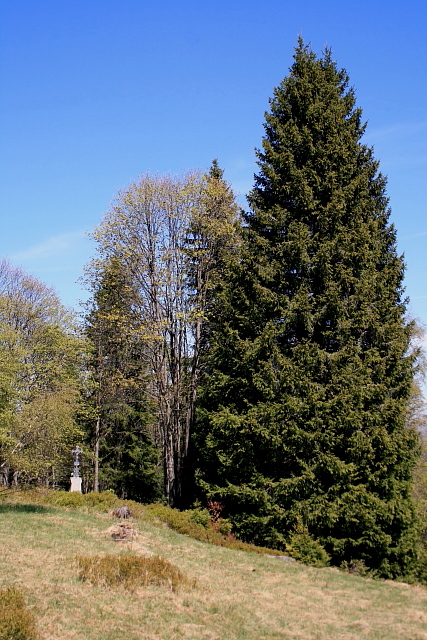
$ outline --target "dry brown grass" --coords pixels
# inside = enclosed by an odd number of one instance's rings
[[[101,585],[112,588],[122,586],[126,589],[133,592],[140,587],[146,587],[150,585],[165,585],[173,591],[177,591],[178,587],[189,583],[179,569],[158,556],[152,557],[143,557],[132,554],[124,555],[86,556],[78,556],[75,561],[79,569],[79,576],[81,580],[89,582],[94,585]]]
[[[134,532],[129,540],[118,542],[112,538],[111,527],[115,522],[106,514],[68,509],[0,505],[0,543],[2,547],[2,569],[0,583],[23,589],[30,610],[35,613],[42,640],[147,640],[427,640],[427,589],[420,587],[353,576],[330,568],[318,569],[269,557],[210,545],[179,534],[169,529],[162,529],[143,519],[132,522]],[[141,585],[131,592],[121,588],[108,588],[80,580],[75,564],[76,556],[126,556],[127,553],[141,558],[158,556],[175,566],[190,580],[196,580],[195,588],[174,591],[166,584]]]

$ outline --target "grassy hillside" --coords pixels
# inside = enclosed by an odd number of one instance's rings
[[[109,515],[89,508],[58,507],[31,503],[24,495],[17,499],[3,496],[0,502],[1,587],[14,584],[21,589],[30,610],[35,615],[40,638],[44,640],[182,640],[358,640],[362,639],[407,640],[427,639],[427,588],[399,583],[373,580],[350,575],[331,568],[318,569],[272,557],[210,545],[185,536],[153,522],[152,517],[142,515],[125,528]],[[95,556],[107,554],[135,554],[141,556],[159,556],[179,569],[187,579],[173,591],[170,584],[141,586],[130,591],[120,587],[106,587],[81,581],[76,556]]]

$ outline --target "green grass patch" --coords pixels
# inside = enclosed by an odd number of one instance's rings
[[[52,513],[53,509],[42,505],[13,503],[14,504],[0,504],[0,514],[3,513],[17,512],[24,513]]]
[[[29,611],[26,605],[23,594],[19,589],[14,586],[8,586],[0,589],[0,640],[39,640],[39,635],[37,631],[35,619],[34,615]]]

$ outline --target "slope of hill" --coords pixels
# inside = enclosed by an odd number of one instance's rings
[[[182,640],[360,640],[427,640],[427,589],[396,582],[378,581],[347,574],[332,568],[319,569],[270,557],[206,544],[162,527],[143,517],[133,520],[124,528],[108,514],[84,509],[64,508],[10,501],[4,498],[0,503],[1,587],[13,584],[22,590],[29,608],[35,614],[41,640]],[[109,588],[81,581],[75,556],[98,556],[108,554],[134,554],[142,556],[159,556],[177,566],[189,581],[175,591],[167,586],[145,586],[130,592],[122,587]]]

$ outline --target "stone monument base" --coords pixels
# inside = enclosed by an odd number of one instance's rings
[[[71,480],[70,492],[77,492],[82,493],[81,488],[82,483],[82,479],[81,477],[77,477],[71,476],[70,480]]]

